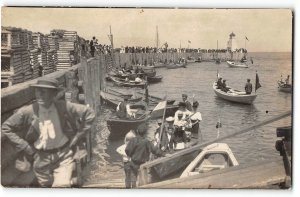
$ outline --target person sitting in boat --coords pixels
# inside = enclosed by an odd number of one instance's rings
[[[251,94],[252,90],[252,84],[250,83],[250,79],[247,79],[247,82],[245,86],[245,90],[246,94]]]
[[[120,102],[117,107],[116,111],[116,115],[120,118],[124,119],[125,118],[129,118],[133,116],[133,113],[131,111],[130,106],[128,102],[128,99],[132,96],[126,95],[124,97],[124,101]]]
[[[135,82],[141,83],[143,81],[138,75],[135,79]]]
[[[285,81],[285,85],[288,85],[289,83],[289,81],[290,75],[288,75]]]
[[[222,81],[222,77],[220,77],[219,79],[218,77],[217,85],[217,89],[222,89],[222,84],[223,86]]]
[[[192,125],[192,129],[191,132],[193,137],[197,138],[197,137],[199,138],[198,134],[200,134],[201,133],[199,125],[200,125],[200,121],[202,121],[202,116],[200,112],[198,112],[198,108],[199,104],[198,101],[194,101],[192,106],[193,108],[192,114],[193,113],[190,118],[191,120]]]
[[[222,85],[221,90],[225,92],[228,92],[229,90],[229,89],[226,84],[226,80],[224,78]]]
[[[192,112],[186,109],[186,103],[184,102],[180,102],[178,106],[179,106],[179,109],[175,112],[174,121],[174,126],[181,127],[186,126],[184,127],[191,128],[191,125],[189,121],[189,118],[192,114]]]
[[[186,105],[186,109],[190,111],[192,111],[192,107],[191,103],[186,99],[188,98],[187,94],[182,94],[182,99],[183,101]]]

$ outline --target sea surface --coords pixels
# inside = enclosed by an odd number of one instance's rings
[[[279,92],[277,88],[277,81],[280,80],[282,74],[283,80],[288,75],[292,76],[292,53],[249,53],[247,58],[252,57],[254,62],[253,66],[248,59],[249,68],[229,68],[225,61],[218,65],[213,62],[192,63],[188,64],[187,68],[171,69],[161,68],[156,69],[157,73],[163,76],[163,82],[149,85],[149,94],[163,97],[167,95],[168,99],[174,99],[180,102],[182,93],[186,93],[191,103],[194,99],[199,102],[199,109],[203,119],[200,125],[204,142],[211,140],[216,139],[217,135],[216,123],[219,119],[222,123],[222,127],[219,131],[220,137],[233,133],[256,123],[272,117],[292,109],[292,94],[288,93]],[[124,172],[122,166],[122,158],[115,151],[117,147],[124,143],[124,138],[117,141],[111,141],[107,140],[109,132],[106,126],[106,119],[111,115],[112,110],[102,105],[100,117],[98,119],[97,132],[93,134],[93,155],[91,165],[85,178],[85,185],[114,186],[119,187],[119,182],[124,180]],[[275,148],[276,136],[276,128],[280,126],[286,126],[291,125],[292,118],[288,117],[281,120],[240,135],[224,140],[232,150],[239,164],[246,164],[250,162],[262,160],[272,160],[281,157]],[[258,73],[260,83],[262,87],[257,90],[257,98],[252,105],[237,104],[217,98],[211,86],[217,77],[218,71],[222,78],[227,80],[227,85],[239,90],[243,90],[246,82],[247,78],[251,79],[254,88],[256,72]],[[148,136],[151,139],[158,123],[154,120],[149,123]]]

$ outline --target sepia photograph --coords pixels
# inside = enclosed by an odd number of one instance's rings
[[[294,10],[286,8],[255,8],[249,9],[243,8],[193,8],[163,7],[159,8],[25,7],[2,7],[1,13],[1,185],[5,188],[56,188],[147,189],[251,189],[290,190],[293,186],[292,160],[293,130],[293,103],[294,81],[293,52]]]

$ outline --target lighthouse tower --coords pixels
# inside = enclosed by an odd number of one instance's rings
[[[227,50],[231,52],[232,52],[236,51],[237,47],[236,41],[235,38],[236,35],[232,32],[229,36],[229,39],[227,43]]]

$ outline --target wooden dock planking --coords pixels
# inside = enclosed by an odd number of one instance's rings
[[[277,160],[269,161],[264,161],[254,162],[249,164],[237,166],[221,170],[206,173],[184,178],[178,178],[161,182],[154,183],[141,186],[140,188],[184,188],[188,189],[197,188],[213,188],[217,189],[222,188],[266,188],[274,184],[279,184],[285,181],[286,174],[283,163],[282,158]]]

